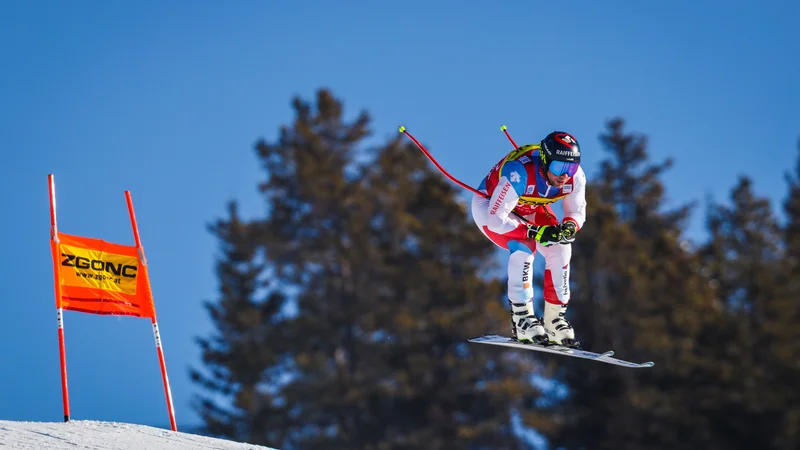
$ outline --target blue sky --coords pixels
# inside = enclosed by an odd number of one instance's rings
[[[386,141],[404,124],[452,174],[473,186],[510,147],[499,127],[504,123],[519,144],[535,142],[554,128],[565,129],[579,137],[589,180],[603,155],[597,138],[609,117],[625,117],[629,130],[648,134],[653,161],[673,157],[677,165],[664,177],[669,203],[701,202],[686,237],[703,238],[702,203],[707,194],[724,201],[740,174],[751,175],[757,192],[779,203],[787,193],[782,173],[795,165],[800,125],[800,37],[797,2],[539,2],[372,2],[239,2],[14,2],[0,3],[0,146],[5,157],[0,169],[3,211],[5,310],[0,319],[4,356],[0,372],[0,420],[61,421],[61,398],[49,238],[47,174],[55,174],[61,231],[133,244],[123,191],[130,189],[147,255],[179,426],[199,422],[188,403],[197,390],[189,381],[187,367],[199,364],[199,349],[193,340],[212,331],[201,302],[217,297],[213,265],[218,245],[205,226],[223,214],[226,201],[239,199],[247,216],[264,210],[254,188],[263,177],[252,148],[258,138],[274,139],[280,126],[293,120],[290,101],[295,94],[311,100],[317,88],[328,87],[343,100],[348,118],[365,109],[373,116],[371,143]],[[65,328],[72,415],[75,419],[113,420],[169,426],[153,338],[148,320],[65,313]]]

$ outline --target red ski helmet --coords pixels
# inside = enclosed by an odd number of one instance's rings
[[[541,142],[540,156],[544,173],[551,171],[554,175],[559,176],[566,173],[571,177],[575,175],[580,164],[580,148],[577,139],[569,133],[561,131],[553,131],[546,136]]]

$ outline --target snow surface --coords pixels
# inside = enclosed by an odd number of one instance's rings
[[[141,450],[155,449],[162,450],[240,450],[253,449],[269,450],[265,447],[235,442],[214,438],[147,426],[124,423],[76,420],[68,422],[28,422],[0,420],[0,448],[5,449],[43,450],[54,449]]]

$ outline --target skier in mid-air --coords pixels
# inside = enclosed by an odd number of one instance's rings
[[[580,346],[570,323],[564,318],[570,298],[569,278],[572,243],[586,218],[585,184],[586,176],[580,165],[580,149],[577,139],[568,132],[555,131],[548,134],[539,144],[523,145],[508,154],[494,166],[477,189],[490,198],[477,194],[473,196],[471,208],[474,221],[486,237],[496,245],[509,251],[507,296],[511,311],[512,335],[517,341],[541,344],[552,343],[576,348]],[[543,290],[544,308],[542,320],[534,312],[532,274],[534,256],[537,251],[546,259]],[[564,219],[560,222],[549,205],[563,199]]]

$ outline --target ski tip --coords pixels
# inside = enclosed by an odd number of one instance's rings
[[[641,364],[641,367],[652,367],[654,366],[654,362],[646,362]]]
[[[614,355],[614,351],[608,351],[598,356],[601,357],[609,357]]]
[[[507,130],[507,127],[505,125],[501,125],[501,131],[503,131]]]
[[[398,128],[400,133],[404,133],[406,129],[405,128],[404,126],[399,126],[399,128]]]

